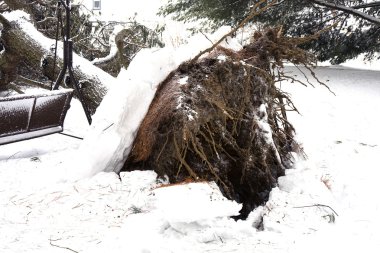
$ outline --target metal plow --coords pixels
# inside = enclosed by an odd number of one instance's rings
[[[66,89],[53,91],[46,94],[34,95],[22,95],[11,97],[0,98],[0,145],[6,144],[38,137],[61,132],[63,131],[63,125],[66,114],[69,108],[73,93],[73,89]]]

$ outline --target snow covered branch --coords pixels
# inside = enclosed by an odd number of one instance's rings
[[[15,11],[0,16],[0,23],[2,23],[4,28],[1,37],[4,42],[6,53],[12,55],[12,59],[16,59],[19,61],[23,61],[27,64],[40,70],[53,81],[58,73],[63,62],[62,56],[63,52],[61,43],[58,44],[57,63],[54,67],[51,47],[55,44],[53,40],[49,39],[39,32],[27,19],[26,13],[19,11]],[[100,69],[96,67],[87,60],[75,54],[73,55],[74,69],[74,73],[79,81],[87,80],[83,89],[84,96],[89,105],[91,111],[94,112],[97,107],[106,93],[110,84],[115,81],[113,77]]]
[[[111,48],[109,54],[106,56],[102,58],[97,58],[92,61],[92,63],[96,66],[100,66],[106,64],[116,64],[120,66],[125,66],[123,67],[127,68],[129,64],[129,60],[125,57],[123,53],[124,45],[124,39],[131,35],[134,32],[129,29],[125,28],[127,29],[115,29],[113,33],[113,34],[110,35],[110,44]]]
[[[362,4],[354,6],[353,6],[350,8],[357,9],[369,8],[376,7],[380,7],[380,2],[372,2],[370,3]]]
[[[340,5],[323,1],[321,0],[312,0],[310,1],[318,5],[330,8],[337,10],[344,11],[342,12],[348,13],[361,18],[377,25],[380,25],[380,19],[357,10],[353,7],[349,7],[342,5]]]

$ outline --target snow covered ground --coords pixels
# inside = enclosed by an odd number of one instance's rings
[[[57,134],[24,142],[0,146],[0,252],[131,252],[356,252],[379,252],[380,201],[377,194],[380,158],[380,120],[378,114],[380,107],[380,72],[340,67],[321,67],[316,70],[319,77],[330,85],[336,96],[320,86],[306,88],[297,84],[284,83],[283,88],[292,94],[295,103],[302,115],[294,113],[289,115],[297,130],[297,138],[302,142],[309,159],[297,161],[294,169],[288,170],[286,176],[279,178],[279,186],[272,191],[270,199],[265,205],[254,210],[246,221],[235,221],[227,217],[238,213],[240,205],[224,198],[213,182],[160,187],[164,182],[158,181],[153,171],[122,173],[120,179],[113,173],[100,173],[93,177],[73,182],[60,180],[65,172],[60,165],[73,157],[81,141]],[[74,103],[66,121],[66,130],[82,137],[87,130],[86,122],[79,104]],[[297,74],[297,69],[288,66],[287,70]]]

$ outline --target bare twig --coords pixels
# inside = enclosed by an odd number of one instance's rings
[[[42,20],[38,21],[37,20],[37,24],[41,24],[39,25],[46,23],[50,21],[52,22],[56,22],[57,20],[57,18],[55,17],[47,17]]]
[[[6,160],[7,162],[10,158],[11,159],[16,155],[22,151],[19,151],[15,153],[7,158]]]
[[[74,250],[68,247],[62,246],[60,246],[51,242],[53,241],[50,237],[49,241],[51,246],[56,247],[62,249],[68,250],[75,253],[79,253],[79,251]]]
[[[335,96],[336,96],[335,92],[332,91],[329,86],[324,83],[325,82],[320,81],[318,77],[316,75],[314,71],[312,71],[310,67],[305,65],[304,63],[304,67],[308,69],[310,73],[317,82],[321,85],[325,87]]]
[[[49,85],[42,82],[41,82],[34,80],[29,79],[20,75],[17,78],[17,80],[18,82],[22,82],[29,85],[37,86],[44,89],[50,90],[50,86]]]
[[[331,207],[327,205],[321,204],[316,204],[312,205],[302,206],[293,207],[296,208],[301,208],[316,207],[324,207],[328,208],[337,216],[339,216],[337,212]]]
[[[212,44],[213,44],[212,40],[210,40],[206,34],[202,31],[200,31],[201,34]]]

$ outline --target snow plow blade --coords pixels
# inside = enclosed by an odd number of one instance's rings
[[[45,94],[33,95],[22,95],[0,98],[0,145],[7,144],[15,142],[39,137],[63,131],[63,125],[66,114],[69,108],[73,93],[73,89],[66,89],[49,92]]]

